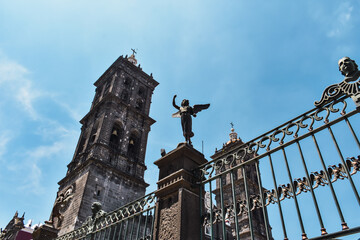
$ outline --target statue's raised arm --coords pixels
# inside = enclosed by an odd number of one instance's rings
[[[177,105],[176,104],[175,99],[177,96],[178,95],[174,95],[172,105],[173,103],[173,105],[176,109],[180,110],[180,107]]]
[[[192,146],[191,139],[194,135],[192,131],[192,116],[196,117],[196,114],[201,111],[208,108],[211,104],[202,104],[194,105],[192,108],[189,104],[189,100],[185,99],[181,102],[181,107],[177,106],[175,102],[176,95],[174,95],[173,100],[173,105],[176,109],[180,110],[172,115],[172,117],[178,118],[179,116],[181,119],[181,123],[183,134],[187,143]]]

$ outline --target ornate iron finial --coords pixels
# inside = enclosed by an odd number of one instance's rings
[[[235,127],[234,126],[233,122],[230,122],[231,128]]]
[[[358,108],[360,105],[360,81],[359,83],[360,72],[356,63],[356,62],[348,57],[342,57],[338,62],[339,70],[345,77],[343,81],[339,83],[328,86],[324,91],[320,100],[321,101],[315,101],[314,105],[317,107],[321,106],[326,103],[342,96],[347,95],[351,97],[354,101]]]
[[[176,109],[180,110],[172,115],[172,117],[177,118],[181,118],[181,122],[183,133],[184,136],[187,143],[191,146],[192,146],[191,139],[194,135],[192,131],[192,116],[195,117],[197,113],[203,110],[208,108],[211,104],[200,104],[194,105],[192,108],[189,104],[189,100],[185,99],[182,102],[180,107],[175,103],[175,99],[177,95],[174,95],[173,100],[173,105]]]

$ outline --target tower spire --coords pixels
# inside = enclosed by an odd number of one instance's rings
[[[227,145],[234,142],[238,141],[242,141],[240,140],[242,139],[238,138],[238,134],[235,131],[233,122],[230,123],[231,127],[230,131],[232,131],[229,134],[230,139],[229,140],[226,144]]]
[[[135,58],[135,54],[137,54],[137,51],[135,49],[131,48],[132,52],[133,52],[130,57],[127,58],[128,61],[135,65],[137,65],[137,59]]]

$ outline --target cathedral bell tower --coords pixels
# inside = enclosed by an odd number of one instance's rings
[[[104,211],[111,211],[123,205],[144,195],[148,185],[143,179],[146,168],[144,161],[148,136],[151,125],[155,122],[149,115],[152,94],[158,82],[153,79],[152,74],[150,76],[143,72],[133,53],[130,57],[120,56],[94,84],[96,87],[94,99],[90,110],[80,122],[82,125],[80,137],[72,160],[68,165],[67,175],[59,183],[59,188],[53,209],[49,221],[55,228],[59,229],[59,236],[72,230],[82,225],[87,217],[91,215],[91,204],[96,201],[101,203]]]

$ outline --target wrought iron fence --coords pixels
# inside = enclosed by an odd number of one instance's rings
[[[350,118],[359,123],[360,117],[359,110],[345,93],[334,83],[324,93],[320,102],[315,102],[315,108],[245,143],[239,141],[230,143],[214,154],[212,161],[203,165],[198,169],[203,179],[200,185],[202,199],[200,203],[202,222],[201,239],[332,239],[360,232],[360,200],[359,195],[360,143],[356,133],[360,130],[358,124],[354,125],[350,123]]]
[[[320,101],[316,101],[314,108],[245,143],[238,139],[226,145],[212,156],[213,160],[193,170],[203,179],[194,185],[200,189],[200,214],[202,226],[200,230],[201,239],[245,240],[280,239],[334,239],[351,235],[351,240],[359,238],[360,228],[360,199],[358,191],[360,190],[360,143],[356,132],[360,132],[360,125],[351,123],[360,121],[360,82],[344,82],[334,84],[325,89]],[[153,239],[156,197],[154,192],[133,202],[93,220],[78,229],[57,238],[57,240],[76,239]]]
[[[101,240],[105,239],[112,240],[143,240],[152,239],[153,228],[154,224],[154,215],[156,198],[154,193],[151,193],[126,205],[114,211],[110,212],[99,218],[97,218],[93,221],[88,221],[88,223],[73,231],[56,238],[56,240],[76,240],[80,239],[87,240]]]

